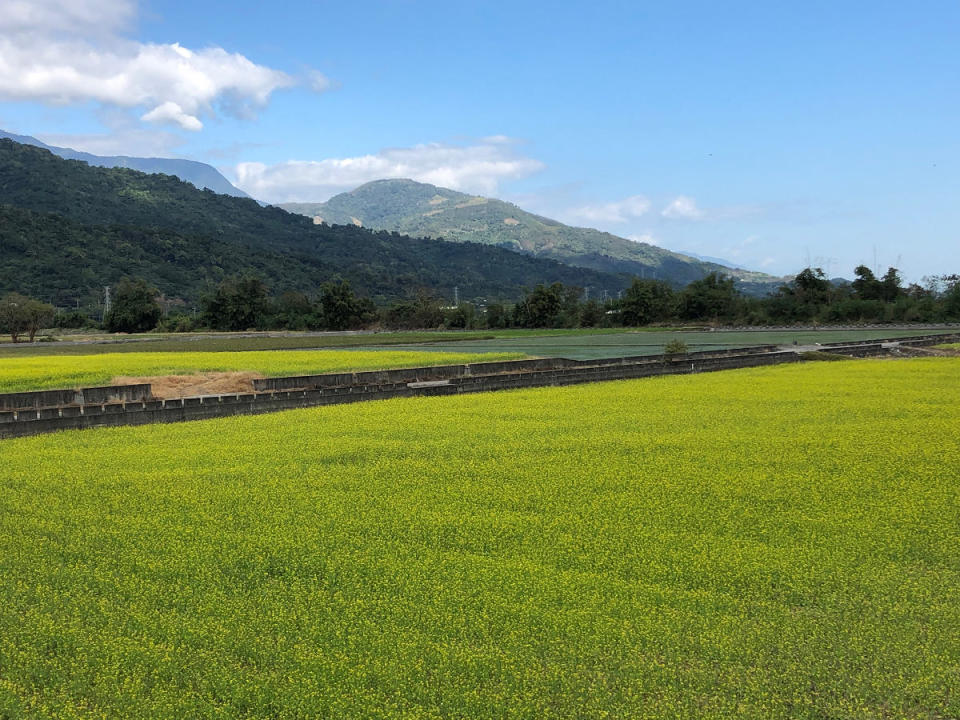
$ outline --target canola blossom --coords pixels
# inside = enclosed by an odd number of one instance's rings
[[[706,374],[449,397],[400,399],[180,424],[67,432],[0,443],[0,717],[499,718],[946,718],[960,715],[960,358],[798,364]]]
[[[161,352],[113,353],[71,356],[53,355],[48,356],[10,357],[0,359],[0,393],[57,388],[107,385],[116,376],[152,376],[183,375],[204,372],[252,371],[269,376],[298,375],[453,364],[520,359],[526,356],[519,353],[466,353],[411,351],[294,350],[288,351],[202,352],[171,353]]]

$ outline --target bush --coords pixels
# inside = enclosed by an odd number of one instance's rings
[[[146,332],[154,329],[160,319],[162,311],[156,299],[157,291],[144,280],[124,278],[116,287],[112,305],[104,320],[104,325],[109,332],[124,332],[129,333]]]
[[[683,340],[675,339],[666,344],[664,348],[664,354],[667,355],[686,354],[689,350],[688,346]]]
[[[93,326],[95,323],[89,316],[84,313],[77,310],[62,312],[56,315],[54,321],[55,327],[62,329],[78,329]]]
[[[162,318],[157,327],[157,331],[168,333],[184,333],[191,332],[197,329],[198,324],[195,319],[189,315],[181,314],[173,314],[166,317]]]

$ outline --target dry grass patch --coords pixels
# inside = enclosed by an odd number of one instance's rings
[[[195,396],[253,392],[253,380],[265,377],[263,374],[255,372],[208,372],[188,375],[174,375],[139,377],[125,376],[117,376],[112,379],[112,384],[116,385],[148,383],[152,385],[152,396],[158,399],[170,399]]]

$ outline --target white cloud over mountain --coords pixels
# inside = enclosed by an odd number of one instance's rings
[[[390,148],[364,156],[307,161],[293,160],[271,165],[252,162],[242,163],[236,166],[236,185],[255,197],[272,202],[297,201],[323,201],[336,194],[373,180],[388,178],[406,178],[457,190],[487,195],[496,195],[500,182],[529,176],[545,167],[539,160],[517,154],[502,135],[467,145],[432,143],[403,148]]]
[[[686,196],[678,196],[665,206],[661,212],[662,216],[669,219],[700,219],[703,215],[702,211],[698,208],[693,198]]]
[[[243,117],[266,105],[273,91],[297,84],[299,80],[281,71],[257,64],[242,55],[216,47],[192,50],[177,44],[142,43],[124,37],[122,33],[136,17],[136,4],[131,0],[72,0],[67,3],[51,0],[0,0],[0,99],[34,101],[50,104],[80,104],[93,101],[109,106],[142,110],[141,118],[144,122],[171,124],[192,132],[203,128],[202,118],[212,116],[218,111]],[[330,86],[328,80],[312,70],[304,83],[318,92]]]
[[[641,195],[635,195],[618,201],[602,204],[581,206],[565,214],[572,221],[598,223],[624,223],[643,216],[649,211],[651,204],[647,198]]]

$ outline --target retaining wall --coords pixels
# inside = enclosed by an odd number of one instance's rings
[[[828,350],[833,353],[832,347],[849,347],[882,344],[895,345],[909,345],[921,346],[951,343],[960,341],[960,334],[954,333],[950,334],[936,334],[886,339],[878,339],[858,341],[852,341],[832,343],[827,343],[820,346]]]
[[[764,366],[803,361],[802,356],[793,350],[777,351],[773,345],[736,350],[706,351],[682,355],[639,356],[586,361],[551,359],[461,365],[267,379],[259,382],[256,393],[206,396],[172,400],[152,400],[149,385],[115,386],[68,391],[47,391],[0,396],[15,399],[0,405],[0,438],[24,436],[60,430],[194,420],[398,397],[429,396],[585,383]],[[821,345],[823,351],[860,357],[888,354],[899,345],[923,346],[955,341],[959,334],[859,343]],[[42,407],[52,399],[58,406]]]
[[[252,382],[256,391],[326,388],[376,384],[414,383],[503,374],[526,373],[594,367],[645,364],[661,364],[673,358],[681,357],[688,360],[759,355],[776,351],[777,346],[767,345],[736,349],[697,352],[673,356],[647,355],[579,361],[561,358],[507,361],[388,370],[257,379]]]
[[[123,385],[61,390],[51,390],[15,393],[0,394],[0,410],[34,409],[75,405],[100,405],[108,403],[143,401],[152,399],[150,384]]]
[[[715,357],[670,357],[651,362],[580,367],[560,367],[474,376],[451,377],[425,387],[411,387],[407,381],[229,395],[209,396],[171,400],[155,400],[10,411],[0,411],[0,438],[18,437],[60,430],[194,420],[370,400],[400,397],[429,396],[561,385],[750,367],[800,361],[800,357],[792,352]]]

